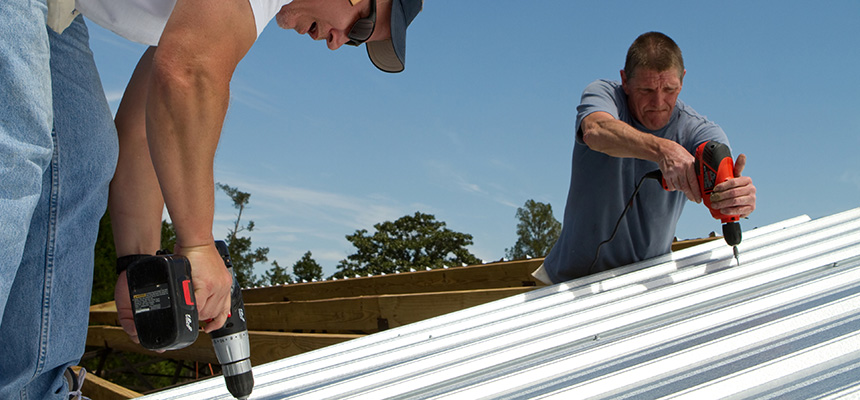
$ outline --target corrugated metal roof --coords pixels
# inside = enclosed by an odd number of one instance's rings
[[[338,344],[253,368],[256,382],[252,399],[400,399],[637,398],[832,398],[860,395],[860,208],[816,220],[803,216],[747,232],[739,248],[741,265],[736,267],[731,248],[722,241],[714,241],[649,260]],[[143,397],[147,399],[230,398],[220,377]]]

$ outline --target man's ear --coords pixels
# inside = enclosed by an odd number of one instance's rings
[[[627,77],[624,69],[621,69],[620,71],[620,75],[622,83],[622,87],[625,93],[626,93],[629,95],[627,88]]]

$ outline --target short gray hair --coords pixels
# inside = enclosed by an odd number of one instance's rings
[[[624,72],[628,79],[632,78],[635,72],[640,69],[649,69],[661,72],[674,68],[678,68],[679,78],[683,79],[684,65],[681,51],[677,44],[669,37],[659,32],[648,32],[639,36],[631,45],[628,51],[624,68]]]

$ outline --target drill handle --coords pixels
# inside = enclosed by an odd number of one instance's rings
[[[734,164],[730,148],[722,143],[714,141],[708,141],[699,145],[696,151],[695,162],[695,166],[699,184],[699,188],[702,194],[703,201],[709,210],[713,218],[718,219],[723,223],[736,222],[740,220],[739,215],[724,215],[720,211],[711,208],[711,197],[715,186],[719,184],[734,178]]]
[[[215,241],[216,247],[225,263],[225,265],[230,272],[233,278],[233,284],[231,290],[231,305],[230,313],[223,327],[211,333],[212,338],[222,337],[247,330],[247,324],[245,319],[244,304],[239,284],[234,272],[227,245],[224,241]]]
[[[231,293],[231,308],[230,313],[223,326],[209,334],[214,338],[222,337],[247,330],[247,325],[245,317],[244,305],[237,279],[234,274],[233,279],[233,285]]]

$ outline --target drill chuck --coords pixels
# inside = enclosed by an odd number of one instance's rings
[[[741,243],[742,238],[742,234],[739,222],[731,222],[723,224],[722,229],[724,238],[727,244],[731,246],[736,246]]]
[[[243,399],[249,396],[253,388],[254,382],[250,359],[250,350],[247,329],[237,333],[229,334],[225,336],[218,336],[219,331],[215,331],[211,334],[216,356],[221,366],[226,385],[231,394],[238,399]]]
[[[226,386],[230,392],[235,398],[244,400],[248,398],[253,388],[254,383],[253,379],[253,375],[250,369],[250,363],[248,360],[248,371],[233,375],[224,374]]]
[[[230,272],[233,276],[233,285],[231,291],[231,305],[230,314],[225,322],[224,326],[210,333],[218,361],[221,365],[226,385],[231,394],[238,399],[246,399],[251,393],[254,383],[250,359],[250,348],[241,289],[235,276],[226,243],[222,241],[215,241],[216,247]]]

